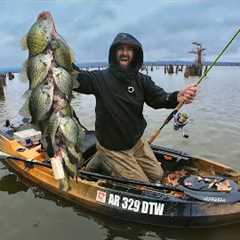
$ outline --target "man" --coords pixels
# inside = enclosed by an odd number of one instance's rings
[[[143,62],[143,52],[142,47],[139,41],[131,35],[127,33],[119,33],[114,40],[109,51],[109,66],[106,70],[88,71],[79,71],[75,75],[80,85],[77,91],[81,93],[95,95],[96,99],[96,109],[95,107],[96,117],[95,127],[97,142],[97,153],[107,167],[111,169],[111,175],[146,181],[159,181],[163,175],[163,171],[148,143],[141,138],[146,127],[146,121],[143,116],[143,107],[144,103],[155,109],[160,108],[175,108],[179,102],[184,101],[184,103],[191,103],[196,94],[197,88],[193,85],[189,85],[179,92],[168,93],[154,83],[150,77],[139,72]]]

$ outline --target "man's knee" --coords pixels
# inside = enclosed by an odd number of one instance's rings
[[[161,180],[163,176],[164,172],[160,164],[159,165],[159,166],[153,169],[155,170],[148,175],[148,176],[150,180],[150,181],[155,182],[161,181]]]

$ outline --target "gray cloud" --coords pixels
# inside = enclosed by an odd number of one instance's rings
[[[58,31],[65,39],[73,49],[76,54],[76,58],[78,62],[94,61],[106,61],[109,47],[115,35],[119,32],[129,32],[136,36],[143,44],[145,53],[145,60],[166,60],[193,59],[192,55],[188,53],[192,47],[191,41],[200,41],[207,48],[206,57],[209,61],[217,54],[240,25],[239,16],[240,2],[237,0],[222,1],[218,0],[183,0],[179,1],[169,0],[162,1],[114,0],[107,0],[103,1],[95,0],[39,0],[6,1],[0,0],[1,11],[0,26],[0,47],[1,53],[0,57],[1,67],[10,66],[18,66],[22,64],[26,58],[27,53],[21,50],[20,45],[21,38],[27,32],[39,13],[44,10],[48,10],[53,14]],[[239,61],[240,45],[238,40],[232,44],[223,59],[230,60]]]

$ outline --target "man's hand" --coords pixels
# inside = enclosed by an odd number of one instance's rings
[[[186,86],[186,87],[179,91],[178,95],[177,96],[177,101],[180,102],[184,102],[186,104],[192,103],[192,102],[196,95],[197,91],[197,86],[194,84],[190,84]]]

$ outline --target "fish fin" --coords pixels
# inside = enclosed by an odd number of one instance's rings
[[[78,72],[82,71],[81,70],[78,66],[78,65],[73,62],[72,61],[72,66],[73,70],[77,71]]]
[[[71,62],[75,62],[75,54],[72,48],[68,46],[69,47],[69,51],[71,59]]]
[[[72,163],[72,162],[69,157],[67,153],[66,153],[64,157],[63,157],[65,172],[67,176],[71,176],[73,177],[77,176],[77,163]]]
[[[79,72],[74,70],[71,74],[72,83],[73,87],[73,89],[78,89],[80,86],[80,84],[78,80],[77,79],[77,78],[79,74]]]
[[[70,190],[71,189],[69,184],[69,180],[65,177],[66,178],[58,180],[59,182],[59,187],[60,191],[66,192]]]
[[[24,50],[28,49],[27,42],[27,33],[21,40],[21,46],[23,50]]]
[[[54,50],[58,47],[58,42],[57,44],[56,38],[53,37],[50,43],[51,48]]]
[[[43,149],[47,149],[48,143],[45,136],[44,137],[44,133],[42,133],[41,140],[41,145]],[[49,155],[52,155],[50,154],[46,153]]]
[[[21,82],[25,82],[23,83],[29,82],[29,80],[27,76],[27,67],[28,61],[27,59],[24,63],[22,68],[20,72],[20,78]]]
[[[75,147],[74,145],[70,144],[68,144],[67,148],[66,146],[67,153],[69,157],[69,159],[72,164],[76,163],[80,163],[82,159],[82,152],[77,150],[77,148],[78,146]]]
[[[19,113],[22,117],[29,118],[31,118],[31,115],[29,109],[29,103],[30,97],[27,97],[25,102],[21,108],[20,107]]]
[[[72,106],[72,111],[73,119],[76,123],[78,125],[80,132],[80,133],[79,137],[83,137],[86,136],[81,134],[85,134],[85,131],[88,131],[88,129],[82,124],[81,123],[76,113],[76,112]]]
[[[33,90],[29,89],[27,90],[26,90],[22,96],[22,97],[26,99],[30,98],[30,96],[32,91]]]

